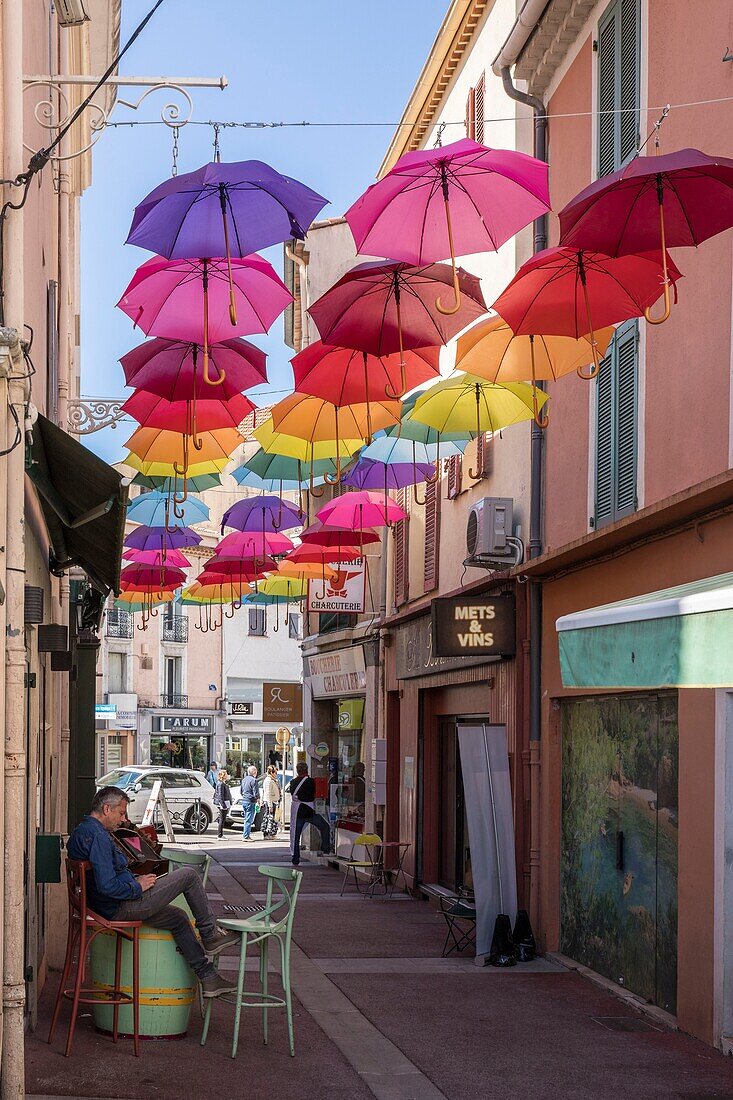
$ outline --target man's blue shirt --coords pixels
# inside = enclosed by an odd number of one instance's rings
[[[87,876],[87,899],[89,908],[106,919],[112,919],[123,901],[142,897],[142,888],[129,870],[126,857],[114,843],[109,833],[96,818],[86,815],[70,836],[67,848],[69,859],[91,862],[93,873]]]
[[[260,794],[258,781],[255,776],[247,775],[242,779],[240,787],[243,802],[248,803],[255,803],[259,801]]]

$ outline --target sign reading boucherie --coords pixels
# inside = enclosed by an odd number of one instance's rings
[[[306,657],[306,673],[313,697],[322,698],[339,695],[354,695],[364,693],[366,686],[365,664],[362,646],[353,646],[339,650]]]
[[[435,599],[431,607],[433,652],[437,656],[447,657],[466,656],[513,656],[516,651],[516,624],[515,599],[513,595],[470,598],[458,597]]]

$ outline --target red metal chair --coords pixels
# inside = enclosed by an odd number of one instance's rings
[[[119,1005],[132,1004],[134,1054],[140,1056],[139,1015],[139,932],[143,921],[110,921],[93,912],[87,905],[86,875],[93,870],[89,862],[66,859],[66,863],[69,904],[69,922],[65,962],[57,995],[48,1038],[50,1044],[53,1040],[63,999],[72,1001],[72,1011],[64,1056],[70,1056],[79,1004],[93,1004],[101,1001],[114,1006],[113,1021],[113,1042],[117,1042]],[[87,955],[96,934],[111,931],[116,934],[115,985],[112,990],[104,991],[84,986]],[[121,984],[122,940],[131,941],[133,956],[133,982],[132,995],[122,991]],[[78,946],[78,959],[74,984],[67,989],[75,952]]]

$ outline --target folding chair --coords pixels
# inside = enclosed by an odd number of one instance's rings
[[[447,930],[442,952],[442,958],[448,957],[453,951],[461,951],[467,947],[475,947],[476,931],[476,907],[473,895],[466,891],[462,891],[457,895],[447,897],[441,896],[439,900],[441,914],[446,922]]]
[[[344,869],[344,877],[339,895],[342,896],[349,879],[349,873],[353,874],[353,883],[359,893],[361,890],[356,872],[360,870],[368,874],[367,892],[375,879],[375,875],[378,870],[381,859],[381,838],[375,834],[359,834],[354,839],[349,857],[340,857],[336,859],[337,864]],[[357,848],[361,849],[361,859],[357,852]]]

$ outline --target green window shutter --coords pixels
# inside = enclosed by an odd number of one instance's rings
[[[614,507],[613,477],[614,455],[614,400],[615,396],[613,383],[614,371],[613,367],[614,347],[612,342],[608,354],[602,361],[596,382],[597,392],[596,431],[596,478],[594,526],[597,528],[612,520]]]
[[[598,102],[598,139],[599,143],[598,156],[598,175],[603,176],[613,171],[616,166],[616,130],[617,116],[612,112],[616,109],[617,3],[606,13],[599,26],[598,37],[598,77],[599,81]]]
[[[637,435],[638,407],[638,327],[635,322],[615,337],[616,367],[615,371],[616,401],[615,449],[616,453],[616,486],[615,519],[635,511],[637,504]]]
[[[640,107],[640,0],[615,0],[600,20],[598,31],[598,175],[603,176],[619,168],[635,154],[638,146]]]
[[[618,167],[622,166],[636,154],[639,141],[640,94],[640,21],[639,0],[620,0],[619,57],[618,95],[619,99],[618,106],[621,112],[619,119],[619,132]]]

